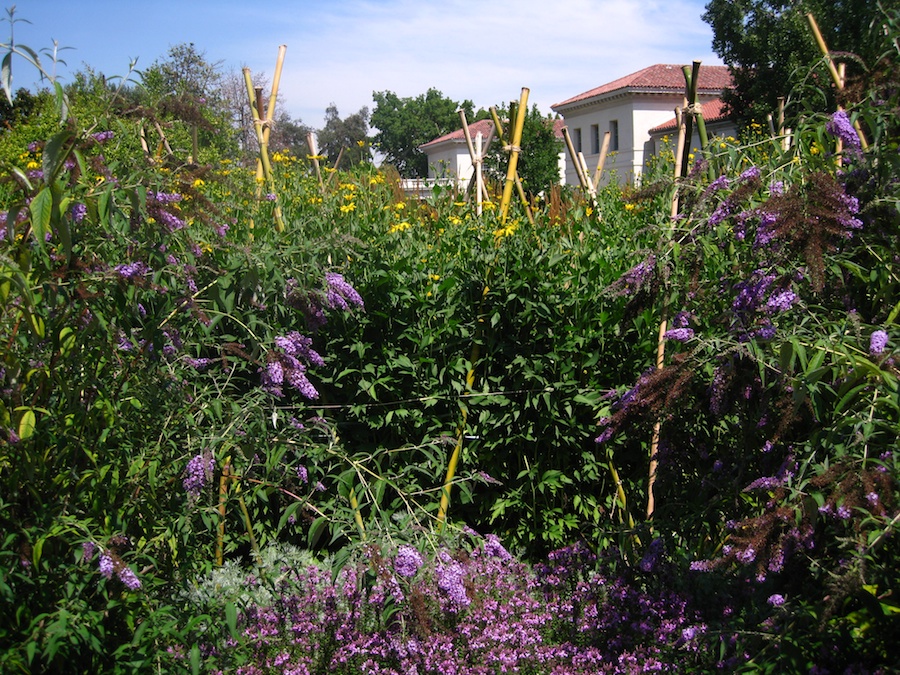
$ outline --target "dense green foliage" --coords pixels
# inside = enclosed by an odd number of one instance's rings
[[[545,672],[891,672],[900,625],[898,581],[900,382],[897,361],[900,277],[899,22],[895,12],[884,26],[881,65],[845,112],[808,113],[787,144],[764,135],[747,142],[715,139],[681,180],[673,180],[672,154],[663,152],[638,186],[605,188],[589,208],[578,194],[556,186],[533,206],[534,224],[515,203],[507,215],[490,201],[482,215],[458,194],[438,189],[426,200],[407,199],[395,179],[364,161],[318,181],[304,158],[273,151],[275,193],[261,193],[254,175],[208,145],[190,153],[192,119],[170,115],[163,97],[143,100],[97,76],[39,94],[3,133],[0,196],[0,599],[0,669],[4,672],[258,672],[307,660],[313,672],[385,672],[395,669]],[[173,151],[142,151],[141,125],[168,118]],[[461,453],[448,494],[449,516],[439,522],[438,507],[453,451]],[[287,227],[272,227],[276,205]]]
[[[802,97],[803,103],[819,112],[834,108],[834,95],[830,93],[828,72],[823,69],[811,69],[824,56],[811,38],[806,14],[813,13],[829,50],[855,55],[844,60],[850,83],[867,78],[867,72],[882,54],[883,43],[878,34],[892,3],[879,0],[725,0],[709,0],[703,18],[714,31],[713,50],[731,68],[735,87],[723,96],[735,119],[744,125],[752,121],[762,122],[777,110],[778,98]],[[788,110],[788,126],[792,126],[802,111],[792,106]]]

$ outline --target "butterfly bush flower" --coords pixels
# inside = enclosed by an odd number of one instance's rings
[[[447,552],[443,551],[440,556],[441,562],[435,567],[435,572],[438,588],[445,593],[454,607],[458,609],[468,606],[471,602],[466,593],[464,582],[465,571],[461,564],[451,558]]]
[[[888,340],[888,336],[885,330],[877,330],[872,333],[870,338],[869,353],[874,356],[882,354],[886,347]]]
[[[422,565],[423,560],[419,552],[411,546],[407,545],[400,546],[394,561],[394,569],[396,573],[402,577],[410,578],[414,576]]]
[[[128,279],[145,275],[151,271],[149,267],[142,260],[129,263],[125,263],[118,265],[114,268],[117,273],[121,278]]]
[[[684,327],[680,328],[674,328],[665,332],[664,337],[665,339],[674,340],[680,342],[686,342],[692,339],[695,334],[694,330],[688,327]]]
[[[85,204],[81,203],[76,203],[71,206],[69,211],[71,219],[76,223],[80,223],[83,219],[86,214],[87,208]]]
[[[131,590],[138,590],[141,586],[141,582],[134,572],[126,565],[122,564],[118,572],[118,576],[120,580],[125,586]]]
[[[113,138],[115,134],[113,131],[108,130],[106,131],[98,132],[90,135],[95,142],[99,143],[103,143]]]
[[[837,110],[826,124],[826,130],[833,136],[839,139],[850,149],[858,151],[861,149],[861,143],[858,135],[849,117],[846,112],[842,110]]]
[[[95,549],[95,545],[92,541],[87,541],[82,543],[82,560],[85,562],[89,562],[93,557]]]
[[[185,476],[183,480],[183,487],[191,499],[196,500],[207,483],[211,478],[215,468],[215,459],[209,452],[199,454],[190,459],[185,470]]]
[[[114,572],[114,565],[111,557],[106,551],[99,556],[98,566],[100,573],[107,579],[111,579]]]
[[[780,292],[774,293],[768,300],[766,304],[766,309],[771,312],[783,312],[788,310],[798,298],[793,291],[786,290]]]
[[[333,309],[340,309],[347,310],[352,305],[360,308],[364,308],[364,302],[359,294],[344,278],[340,273],[326,273],[326,301],[328,306]]]
[[[767,601],[770,605],[774,607],[778,607],[784,604],[785,600],[784,596],[780,594],[774,594],[769,597]]]

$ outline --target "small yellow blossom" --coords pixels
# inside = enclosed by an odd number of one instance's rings
[[[27,163],[26,169],[31,170],[39,169],[41,168],[41,164],[33,160],[32,160]]]
[[[364,147],[365,145],[365,140],[358,140],[357,143],[358,147]]]
[[[398,232],[404,231],[410,228],[411,224],[407,221],[403,221],[392,226],[388,231],[389,235]]]
[[[626,211],[633,211],[635,208],[635,204],[631,203],[626,203],[624,207]]]
[[[193,181],[192,186],[194,189],[202,187],[206,183],[201,179],[198,178]]]
[[[406,208],[406,206],[405,202],[398,202],[394,204],[393,208],[396,210],[402,210]]]
[[[431,280],[437,282],[435,281],[439,281],[441,277],[437,274],[431,274],[430,277]]]
[[[591,216],[593,213],[593,208],[591,207],[587,207],[585,212],[587,216]]]
[[[309,203],[313,205],[320,204],[321,204],[323,200],[321,196],[313,196],[309,198]]]
[[[355,210],[355,203],[351,202],[347,204],[345,204],[340,206],[340,210],[342,213],[346,213],[351,212]]]
[[[490,201],[486,201],[481,205],[486,209],[491,210],[496,208],[496,204]]]

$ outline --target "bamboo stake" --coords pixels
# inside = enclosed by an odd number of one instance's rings
[[[275,108],[286,50],[286,45],[282,44],[279,47],[269,100],[266,108],[265,119],[265,123],[263,129],[263,140],[268,148],[271,129],[274,119]],[[260,158],[257,159],[256,175],[258,183],[264,176],[262,162]],[[261,87],[258,94],[259,110],[262,110],[261,103]]]
[[[527,107],[528,96],[530,91],[527,87],[523,87],[512,133],[511,141],[509,146],[510,156],[506,180],[501,200],[501,222],[505,223],[517,174],[516,170],[521,149],[520,147]]]
[[[220,567],[223,565],[223,558],[225,527],[225,506],[227,495],[227,484],[230,473],[230,457],[226,458],[219,484],[219,502],[218,506],[219,520],[215,553],[216,561],[216,565]]]
[[[321,190],[324,186],[319,163],[319,158],[316,139],[312,132],[308,132],[307,137],[307,141],[310,152],[310,157],[313,163],[315,173]]]
[[[255,128],[260,149],[259,151],[264,173],[265,179],[271,192],[275,197],[274,213],[276,224],[276,230],[280,232],[284,230],[284,224],[276,190],[267,148],[264,140],[262,128],[263,124],[260,115],[259,111],[254,103],[254,89],[249,68],[244,68],[243,72]]]
[[[844,83],[840,73],[834,64],[827,46],[812,13],[807,13],[807,18],[815,40],[821,51],[836,87],[840,92],[844,87]],[[862,149],[867,150],[868,144],[865,135],[861,128],[857,120],[853,124],[859,138]]]
[[[515,183],[519,197],[530,223],[534,225],[534,218],[532,210],[517,173]],[[489,110],[491,114],[498,139],[501,144],[506,144],[503,129],[495,107],[491,107]],[[515,107],[512,105],[511,109]]]
[[[483,210],[484,184],[483,177],[483,161],[484,153],[483,134],[479,131],[476,136],[475,143],[475,150],[479,160],[475,167],[476,191],[476,214],[481,217]]]
[[[648,473],[647,506],[646,514],[648,520],[652,518],[655,508],[654,488],[658,469],[658,451],[661,433],[661,421],[657,420],[654,424],[651,440]],[[666,299],[660,320],[658,335],[656,361],[655,368],[660,371],[664,366],[665,350],[665,334],[667,329],[668,302]],[[673,221],[678,212],[679,204],[679,191],[678,178],[681,174],[683,169],[676,154],[674,173],[676,184],[671,203],[671,217]],[[678,122],[679,132],[677,144],[679,150],[683,148],[687,132],[686,115],[676,108],[676,118]]]
[[[593,185],[595,192],[599,184],[607,156],[609,148],[611,136],[611,132],[607,130],[604,134],[597,165],[593,177]]]
[[[458,109],[458,113],[467,147],[472,163],[474,176],[476,183],[476,209],[477,215],[481,215],[481,201],[482,195],[481,166],[483,159],[480,148],[477,151],[472,140],[464,109]],[[479,134],[479,147],[480,145],[480,132]]]

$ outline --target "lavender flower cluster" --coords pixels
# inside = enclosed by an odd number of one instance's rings
[[[276,397],[284,396],[283,387],[286,383],[306,398],[312,400],[318,398],[318,392],[306,376],[307,365],[321,366],[325,364],[320,354],[311,348],[312,340],[296,331],[292,331],[288,335],[275,337],[275,344],[278,349],[269,351],[267,364],[262,370],[262,388]]]
[[[598,567],[596,557],[581,544],[551,553],[546,563],[531,569],[511,556],[496,536],[456,550],[441,549],[428,561],[411,545],[402,545],[394,554],[372,549],[333,577],[330,570],[314,564],[281,567],[277,572],[276,595],[269,603],[245,601],[239,619],[245,666],[233,662],[235,642],[229,637],[200,646],[203,652],[218,660],[216,673],[278,673],[359,672],[383,675],[402,673],[446,673],[486,675],[501,672],[538,672],[556,675],[674,671],[697,654],[706,626],[681,595],[664,587],[662,578],[656,590],[642,590],[634,579],[611,571],[615,566],[611,559]],[[664,548],[659,540],[650,545],[642,574],[664,575]],[[249,598],[255,588],[270,585],[252,575],[245,586]],[[172,653],[184,654],[181,646]]]

